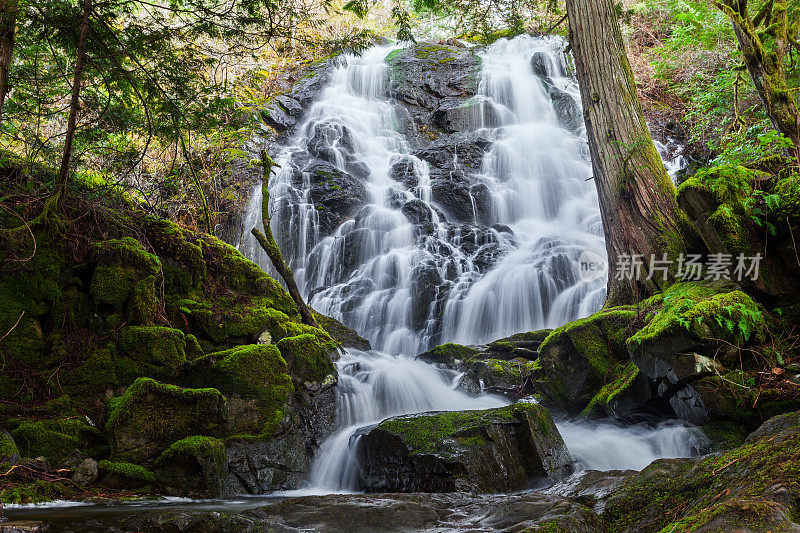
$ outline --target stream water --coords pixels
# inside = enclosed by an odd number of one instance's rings
[[[369,352],[350,350],[339,360],[338,431],[322,445],[304,493],[323,493],[359,490],[354,453],[356,430],[394,415],[437,410],[483,409],[507,404],[506,399],[486,394],[474,398],[453,389],[455,376],[413,359],[415,355],[438,343],[480,344],[518,332],[557,326],[599,310],[605,298],[605,279],[583,282],[578,275],[578,259],[585,250],[605,257],[602,226],[584,129],[561,127],[552,98],[552,85],[579,103],[579,90],[569,71],[561,39],[524,37],[498,41],[481,53],[480,88],[471,103],[470,129],[492,141],[475,181],[490,192],[490,219],[480,222],[473,198],[474,224],[455,224],[432,199],[429,164],[413,155],[409,141],[398,131],[396,110],[386,96],[387,70],[386,57],[394,48],[378,45],[359,57],[346,57],[333,72],[329,83],[277,159],[283,170],[271,180],[272,225],[290,259],[300,288],[315,309],[339,319],[369,339],[376,350]],[[686,456],[692,452],[692,431],[680,425],[622,427],[565,422],[558,424],[579,468],[640,469],[656,458]],[[321,136],[332,164],[352,173],[354,162],[362,167],[368,200],[353,217],[325,236],[312,198],[314,185],[303,167],[305,154]],[[414,320],[420,304],[415,283],[419,265],[430,265],[444,282],[438,291],[438,301],[423,302],[424,320]],[[402,211],[405,201],[421,201],[430,208],[433,232],[420,234]],[[420,180],[410,189],[392,178],[392,167],[401,158],[411,162]],[[239,247],[268,272],[272,265],[249,236]],[[255,191],[244,228],[260,225],[261,191]],[[488,269],[480,265],[479,255],[490,247],[496,259]],[[546,82],[530,68],[535,53],[547,75]],[[463,239],[473,239],[472,253],[464,253]],[[681,162],[671,162],[668,168],[675,171]]]

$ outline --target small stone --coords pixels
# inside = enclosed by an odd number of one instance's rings
[[[79,485],[89,485],[97,479],[98,475],[98,461],[88,458],[81,463],[72,476],[72,481]]]

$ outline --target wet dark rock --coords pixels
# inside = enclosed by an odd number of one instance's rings
[[[492,141],[488,138],[471,133],[465,134],[456,134],[439,138],[427,147],[414,152],[415,156],[426,161],[435,169],[448,170],[457,170],[467,173],[474,173],[480,171],[482,167],[484,154],[492,146]]]
[[[324,163],[317,163],[306,169],[309,174],[312,186],[310,192],[310,199],[316,205],[319,212],[319,218],[320,232],[324,235],[332,233],[341,223],[355,215],[356,211],[368,202],[369,196],[363,183],[351,175],[331,165]]]
[[[620,488],[623,483],[639,472],[632,470],[613,470],[609,471],[587,470],[582,470],[540,492],[562,496],[578,502],[600,513],[604,510],[606,498]]]
[[[443,100],[438,109],[431,114],[431,121],[443,131],[447,133],[467,132],[479,127],[494,127],[500,124],[495,109],[490,105],[482,100],[476,99],[465,100],[461,98],[448,98]]]
[[[549,59],[547,54],[543,52],[535,52],[531,58],[530,62],[533,73],[538,76],[544,78],[549,76],[550,74],[548,71]]]
[[[364,430],[357,444],[360,485],[369,492],[392,491],[452,492],[458,490],[471,490],[479,492],[498,492],[518,490],[526,487],[533,476],[560,479],[569,473],[572,464],[569,454],[547,410],[536,404],[521,403],[508,407],[478,411],[429,413],[391,418],[372,428]]]
[[[507,252],[508,250],[502,247],[497,243],[491,243],[481,247],[472,258],[475,265],[479,270],[481,272],[486,272],[492,268]]]
[[[485,224],[491,216],[491,196],[486,186],[482,184],[471,185],[467,180],[451,179],[431,179],[431,191],[432,199],[449,215],[449,219],[461,222],[475,222]]]
[[[277,490],[289,490],[295,488],[308,472],[310,465],[309,458],[305,450],[305,441],[298,432],[287,436],[260,442],[235,441],[229,444],[226,453],[229,471],[228,483],[232,493],[243,494],[260,494]]]
[[[428,231],[432,230],[432,212],[428,205],[418,199],[408,201],[404,204],[401,210],[411,223],[420,226],[424,226]]]
[[[309,153],[318,158],[329,163],[336,163],[338,156],[352,154],[353,150],[353,143],[352,136],[348,128],[334,119],[314,123],[306,145]]]
[[[279,104],[276,103],[262,111],[261,116],[267,124],[279,132],[283,132],[291,128],[296,125],[297,120],[290,116]]]
[[[95,481],[98,476],[98,462],[92,458],[87,458],[78,466],[72,476],[72,481],[78,485],[87,485]]]
[[[514,235],[514,233],[512,229],[508,226],[503,224],[494,224],[491,228],[501,233],[508,233],[506,234]]]
[[[402,157],[392,163],[389,173],[390,178],[401,183],[408,189],[412,189],[418,186],[420,174],[413,162],[409,157]]]
[[[572,322],[553,331],[539,348],[540,363],[544,376],[536,382],[537,388],[543,393],[548,404],[556,406],[572,414],[584,413],[589,415],[596,409],[600,409],[600,416],[623,416],[648,403],[654,395],[649,382],[630,359],[625,342],[625,333],[638,315],[633,309],[613,308],[595,314],[588,318]]]
[[[417,330],[424,329],[425,323],[428,318],[431,304],[437,300],[437,296],[438,288],[443,284],[443,280],[435,264],[431,262],[425,262],[419,264],[413,268],[409,275],[412,279],[412,288],[411,292],[412,302],[412,321],[413,327]]]
[[[549,91],[559,123],[562,127],[576,133],[581,130],[584,124],[583,117],[579,105],[571,95],[555,86],[550,86]]]
[[[266,532],[284,532],[297,530],[282,527],[265,520],[234,514],[205,511],[195,511],[184,509],[172,509],[155,511],[118,520],[114,525],[120,526],[127,531],[145,531],[155,533],[187,533],[191,532],[204,533],[222,532],[237,533]]]
[[[329,533],[371,533],[375,531],[532,531],[539,529],[591,533],[603,531],[602,524],[597,515],[583,506],[556,496],[533,493],[505,495],[478,496],[464,493],[436,494],[417,494],[332,495],[292,498],[245,513],[249,517],[256,517],[270,524],[282,524],[288,531],[311,530]],[[285,531],[276,527],[275,531]]]

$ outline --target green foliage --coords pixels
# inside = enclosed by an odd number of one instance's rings
[[[101,460],[98,465],[100,470],[104,471],[109,474],[131,480],[138,481],[151,485],[155,485],[156,481],[154,474],[151,471],[144,467],[130,463],[118,462],[113,462],[106,460]]]
[[[764,342],[766,331],[765,312],[749,295],[737,290],[728,292],[722,291],[717,287],[690,282],[674,284],[662,294],[645,302],[645,306],[660,305],[661,309],[650,319],[648,324],[628,339],[628,345],[635,347],[675,329],[682,329],[692,332],[700,338],[722,339],[741,346],[750,341]]]

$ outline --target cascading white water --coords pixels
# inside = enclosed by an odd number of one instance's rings
[[[494,268],[481,278],[457,285],[445,308],[444,339],[464,343],[481,343],[522,331],[557,326],[600,309],[604,300],[604,279],[586,283],[578,280],[578,258],[584,250],[605,256],[600,216],[594,183],[586,180],[592,175],[586,142],[580,130],[574,134],[560,125],[546,84],[551,84],[577,101],[579,90],[574,80],[568,76],[562,41],[554,38],[538,39],[523,37],[510,41],[500,40],[482,53],[481,104],[499,110],[489,132],[495,143],[485,157],[482,172],[484,182],[492,193],[493,221],[510,227],[518,243]],[[546,82],[530,70],[531,59],[536,53],[545,58]]]
[[[470,101],[471,128],[492,142],[474,182],[490,192],[490,219],[479,222],[475,197],[471,196],[474,224],[454,224],[432,200],[430,169],[425,161],[412,155],[408,141],[398,132],[395,110],[384,95],[388,69],[384,59],[393,47],[376,46],[359,57],[345,57],[333,71],[329,83],[276,160],[283,170],[271,181],[272,228],[291,263],[299,285],[315,309],[340,319],[370,340],[378,352],[347,351],[337,364],[340,376],[337,411],[339,431],[323,444],[309,479],[313,492],[357,490],[357,472],[353,451],[356,430],[394,415],[437,410],[483,409],[507,404],[504,399],[489,395],[471,397],[453,389],[453,377],[412,357],[437,342],[481,343],[514,333],[559,325],[600,308],[604,298],[604,280],[581,282],[578,276],[578,257],[586,250],[605,256],[600,217],[585,136],[580,127],[571,131],[560,126],[551,91],[578,101],[578,87],[568,72],[562,40],[522,36],[511,41],[500,40],[481,53],[482,69],[478,94]],[[327,176],[343,170],[363,180],[363,202],[356,215],[326,232],[313,195],[321,167]],[[608,457],[603,466],[626,469],[632,463],[603,451],[606,445],[635,451],[643,462],[662,453],[657,446],[637,446],[642,437],[636,432],[617,431],[611,439],[592,439],[592,430],[565,426],[569,443],[589,465],[599,464],[597,457]],[[414,275],[422,265],[432,268],[444,283],[436,290],[446,294],[442,308],[423,300],[421,319]],[[400,208],[412,200],[429,206],[432,231],[421,234]],[[410,189],[389,176],[400,159],[412,166],[419,182]],[[265,270],[272,270],[268,260],[246,231],[239,248]],[[257,189],[249,207],[244,229],[261,224],[261,191]],[[531,71],[531,59],[535,53],[545,58],[547,81]],[[489,246],[499,259],[488,269],[480,265],[480,256]],[[684,456],[688,449],[663,452]]]
[[[362,352],[350,349],[337,364],[340,379],[337,406],[337,420],[340,430],[323,444],[310,476],[310,484],[316,491],[351,490],[357,488],[357,472],[352,451],[358,440],[353,435],[359,428],[376,423],[390,416],[428,411],[486,409],[509,404],[502,398],[490,395],[472,397],[453,389],[453,376],[449,376],[422,362],[404,356],[392,356],[376,352]]]

